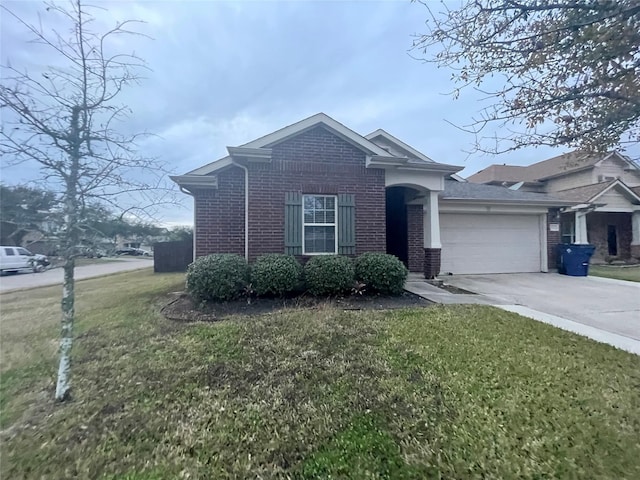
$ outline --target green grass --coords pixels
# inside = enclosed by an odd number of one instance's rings
[[[589,275],[628,281],[640,282],[640,265],[632,266],[619,266],[591,265],[589,268]]]
[[[380,479],[471,478],[640,478],[640,358],[501,310],[477,306],[457,306],[384,312],[341,311],[330,306],[309,310],[289,310],[253,318],[238,317],[214,324],[181,324],[162,319],[158,310],[166,292],[181,289],[184,279],[182,275],[158,275],[143,271],[78,282],[78,337],[74,346],[73,401],[61,405],[53,403],[59,286],[33,290],[27,299],[19,292],[2,295],[2,452],[1,478],[97,478],[120,479],[209,478],[376,478]]]

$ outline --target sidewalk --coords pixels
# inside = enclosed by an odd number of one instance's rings
[[[491,305],[500,304],[500,300],[492,299],[483,295],[471,294],[454,294],[427,282],[422,274],[410,273],[405,284],[405,290],[435,303],[444,304],[470,304]]]

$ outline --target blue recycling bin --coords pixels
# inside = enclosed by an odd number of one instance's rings
[[[558,268],[558,272],[570,276],[588,276],[589,262],[595,250],[595,246],[587,244],[566,244],[558,246],[559,261]]]

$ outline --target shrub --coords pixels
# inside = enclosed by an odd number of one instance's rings
[[[243,291],[249,281],[249,268],[245,259],[237,254],[214,254],[198,258],[188,267],[186,277],[186,289],[197,301],[222,301],[234,299]]]
[[[403,289],[408,273],[407,269],[404,265],[397,257],[388,254],[371,252],[363,254],[355,260],[355,276],[357,280],[365,284],[367,291],[384,294],[398,295],[402,293]]]
[[[315,256],[308,261],[304,268],[304,274],[307,287],[311,294],[319,296],[337,294],[344,292],[352,288],[354,281],[354,269],[352,261],[348,257],[332,255],[330,256]]]
[[[280,296],[293,291],[299,286],[302,273],[302,267],[298,261],[292,255],[278,254],[267,254],[259,257],[253,265],[251,269],[251,282],[256,294],[260,296],[265,295],[278,295]]]

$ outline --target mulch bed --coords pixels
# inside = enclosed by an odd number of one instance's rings
[[[175,292],[171,294],[174,298],[161,309],[162,313],[167,319],[185,322],[194,322],[198,321],[211,322],[222,320],[227,317],[234,315],[255,316],[274,312],[286,308],[307,308],[311,309],[332,306],[345,310],[378,310],[395,309],[411,307],[426,307],[434,304],[423,298],[408,292],[404,292],[399,296],[388,296],[358,295],[334,298],[317,298],[304,295],[291,298],[252,298],[249,303],[246,298],[227,302],[198,304],[185,292]]]

